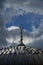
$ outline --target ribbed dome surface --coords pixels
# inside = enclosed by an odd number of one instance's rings
[[[25,48],[21,46],[22,47],[18,49],[15,47],[9,47],[1,49],[0,50],[0,65],[43,65],[43,54],[41,50],[42,49],[35,49],[30,47],[30,48],[27,47]],[[21,48],[22,48],[22,49],[21,50]]]

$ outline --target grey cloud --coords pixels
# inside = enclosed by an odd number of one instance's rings
[[[4,28],[4,24],[3,17],[4,16],[0,15],[0,48],[2,46],[6,46],[8,44],[6,40],[7,34],[7,32]]]
[[[3,7],[3,3],[6,1],[4,0],[0,0],[0,9],[4,8]]]
[[[31,43],[27,45],[29,46],[33,46],[31,47],[39,48],[43,49],[43,20],[40,24],[40,26],[37,30],[36,28],[34,32],[33,30],[34,34],[33,32],[32,35],[34,39],[35,40]]]
[[[27,45],[35,48],[39,48],[43,49],[43,40],[41,39],[37,40],[36,40],[32,43],[31,43]]]
[[[43,6],[42,8],[43,4],[43,0],[30,0],[30,6],[32,7],[41,8],[42,10]]]
[[[4,0],[2,0],[1,3],[2,5],[3,3],[6,8],[6,4],[8,6],[9,4],[10,7],[14,7],[15,9],[18,8],[19,10],[19,8],[23,10],[24,11],[25,9],[25,12],[27,8],[27,11],[32,10],[33,12],[33,10],[37,11],[38,9],[38,11],[42,10],[43,12],[43,0],[5,0],[5,3]],[[17,6],[17,7],[16,8],[16,6]]]
[[[7,31],[5,30],[3,30],[5,29],[0,27],[0,47],[8,44],[6,40],[7,35]]]
[[[34,24],[32,27],[32,31],[31,36],[35,38],[39,38],[42,34],[43,36],[43,19],[40,24],[39,28],[35,28]]]

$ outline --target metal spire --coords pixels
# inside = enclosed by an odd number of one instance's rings
[[[20,39],[21,37],[20,41],[21,39],[21,44],[23,44],[23,27],[21,23],[20,30],[20,34],[21,32]]]
[[[18,49],[18,46],[25,46],[25,44],[23,44],[23,27],[21,23],[20,30],[20,43],[17,47]]]

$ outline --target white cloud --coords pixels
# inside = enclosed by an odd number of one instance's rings
[[[24,35],[23,42],[23,43],[27,45],[28,44],[32,43],[34,40],[35,39],[25,36]]]
[[[8,38],[10,39],[6,38],[7,42],[11,44],[11,43],[15,43],[14,42],[13,38]]]
[[[14,30],[19,29],[19,27],[13,26],[9,27],[5,30],[11,31]]]

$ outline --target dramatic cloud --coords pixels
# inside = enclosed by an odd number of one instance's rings
[[[20,34],[19,31],[19,27],[17,27],[13,26],[6,29],[4,26],[7,22],[11,22],[12,21],[12,17],[22,15],[23,17],[23,15],[28,13],[31,12],[35,13],[38,14],[36,13],[43,15],[43,0],[0,0],[0,46],[7,45],[11,45],[13,43],[20,43],[20,36],[19,38]],[[23,42],[26,44],[30,44],[28,45],[32,46],[36,47],[34,46],[39,47],[41,48],[43,44],[43,20],[40,24],[39,28],[36,29],[34,25],[32,27],[32,32],[27,32],[29,31],[24,30],[23,35],[24,33]],[[37,20],[34,22],[39,22]],[[33,18],[34,18],[34,17],[33,16]],[[33,20],[32,21],[33,23]],[[29,22],[28,21],[28,23],[29,23]]]

